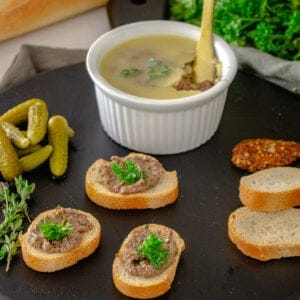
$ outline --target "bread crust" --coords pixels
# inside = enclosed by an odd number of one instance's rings
[[[165,206],[176,201],[179,191],[177,173],[176,171],[166,171],[156,186],[143,192],[128,194],[124,195],[111,192],[105,187],[99,183],[97,175],[97,169],[106,161],[102,159],[98,159],[87,170],[85,181],[85,185],[86,193],[90,200],[103,207],[111,209],[144,209],[151,208],[153,209]]]
[[[254,210],[263,211],[276,211],[294,207],[300,205],[300,170],[293,167],[276,167],[257,172],[250,175],[244,176],[241,178],[239,186],[239,198],[244,205]],[[268,189],[262,185],[252,186],[252,182],[256,180],[260,180],[268,178],[275,173],[279,176],[290,176],[290,178],[285,180],[285,186],[277,190],[277,181],[268,182]],[[299,182],[298,185],[294,182]]]
[[[84,234],[83,240],[79,246],[69,251],[60,253],[46,253],[33,248],[29,242],[28,243],[29,234],[35,224],[39,223],[43,218],[49,214],[53,213],[56,209],[52,209],[43,212],[40,214],[33,220],[25,234],[19,236],[19,240],[21,245],[22,256],[24,261],[27,266],[36,271],[43,272],[52,272],[60,270],[71,266],[75,264],[80,260],[92,254],[96,250],[99,245],[101,237],[101,226],[97,219],[90,214],[80,210],[76,210],[77,212],[86,216],[93,226],[93,231]]]
[[[173,236],[178,248],[178,252],[175,258],[174,263],[169,266],[163,273],[158,276],[153,277],[149,278],[144,278],[132,275],[126,272],[123,267],[120,259],[118,255],[124,250],[127,242],[130,238],[133,232],[142,228],[147,225],[142,225],[135,228],[131,231],[123,242],[119,250],[114,259],[113,264],[112,271],[113,281],[117,289],[122,293],[127,296],[139,299],[148,299],[158,297],[166,293],[170,289],[175,276],[177,267],[182,253],[185,249],[185,241],[181,238],[177,232],[171,229],[173,232]],[[147,224],[150,230],[158,229],[163,227],[166,228],[165,226],[156,224]]]
[[[286,245],[288,244],[266,245],[259,245],[252,243],[238,233],[235,227],[235,218],[241,218],[241,216],[238,216],[239,210],[244,208],[240,208],[230,214],[228,221],[228,226],[227,231],[229,239],[230,239],[243,254],[250,257],[261,261],[265,261],[273,259],[279,259],[285,257],[300,256],[300,244],[292,244]]]
[[[274,211],[281,210],[293,207],[300,205],[300,189],[293,189],[285,191],[279,192],[272,192],[260,191],[253,189],[242,182],[241,181],[239,188],[239,197],[242,203],[246,206],[254,210],[263,211]]]
[[[8,39],[42,27],[84,12],[97,7],[107,4],[108,0],[37,0],[7,0],[0,4],[0,41]]]

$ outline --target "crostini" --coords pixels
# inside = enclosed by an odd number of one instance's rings
[[[125,157],[119,157],[115,156],[111,157],[111,161],[100,159],[96,160],[89,168],[86,173],[85,184],[86,193],[90,200],[101,206],[111,209],[134,209],[159,208],[175,202],[178,196],[178,180],[176,171],[166,171],[158,160],[152,156],[139,153],[131,153]]]
[[[43,212],[34,219],[25,234],[19,236],[23,260],[27,266],[34,270],[41,272],[54,272],[76,264],[77,262],[93,253],[99,245],[101,237],[101,226],[98,220],[90,214],[82,211],[71,208],[65,208],[59,207],[57,208]]]
[[[112,270],[113,281],[117,289],[122,293],[127,296],[139,299],[148,299],[158,297],[164,294],[170,289],[175,276],[178,263],[182,253],[185,248],[185,243],[178,233],[172,229],[162,225],[154,224],[146,224],[133,229],[123,242],[114,260]]]

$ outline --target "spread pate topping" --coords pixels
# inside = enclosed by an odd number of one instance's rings
[[[137,231],[137,230],[133,232],[130,239],[126,245],[125,250],[117,254],[122,262],[126,271],[131,275],[149,278],[159,275],[173,263],[178,252],[177,245],[173,237],[173,231],[167,228],[163,228],[155,231],[149,229],[147,225],[141,230]],[[168,255],[167,260],[162,263],[159,267],[151,262],[147,257],[142,256],[139,250],[144,241],[151,235],[154,235],[158,237],[158,239],[162,240],[162,250],[167,251]]]
[[[137,153],[132,153],[125,157],[112,156],[110,162],[104,162],[99,169],[99,181],[108,189],[112,192],[123,194],[127,194],[140,192],[152,187],[156,185],[165,171],[163,167],[158,160],[151,156]],[[120,179],[120,178],[114,168],[117,164],[121,170],[123,169],[128,174],[124,174],[124,180]],[[137,180],[126,181],[126,178],[132,179],[134,178]]]
[[[69,251],[77,247],[81,242],[84,234],[92,229],[92,225],[86,216],[78,211],[74,209],[70,208],[59,208],[54,211],[46,216],[37,224],[33,227],[30,233],[28,241],[33,247],[46,253],[60,253]],[[49,240],[42,235],[40,228],[41,224],[53,222],[60,224],[64,222],[68,223],[72,229],[67,236],[62,239],[58,240]]]

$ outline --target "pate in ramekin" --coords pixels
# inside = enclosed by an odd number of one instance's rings
[[[198,147],[210,139],[218,128],[222,115],[226,99],[228,88],[237,73],[237,64],[236,59],[229,45],[218,36],[214,36],[214,45],[217,59],[222,65],[220,77],[216,83],[209,89],[186,97],[167,99],[154,99],[133,95],[116,88],[106,80],[101,72],[101,62],[107,53],[120,44],[135,38],[154,35],[174,35],[191,39],[197,41],[200,32],[199,27],[181,22],[159,20],[157,21],[146,21],[133,23],[116,28],[98,38],[91,46],[88,52],[86,63],[88,72],[94,84],[101,122],[106,133],[116,142],[130,149],[141,152],[155,154],[172,154],[184,152]]]

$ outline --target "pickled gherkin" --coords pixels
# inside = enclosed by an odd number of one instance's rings
[[[22,173],[22,167],[17,155],[16,151],[10,140],[9,140],[1,126],[0,127],[0,171],[3,177],[6,181],[12,181],[14,178]]]
[[[9,123],[5,121],[0,121],[0,125],[5,132],[7,137],[10,139],[15,146],[22,149],[26,148],[30,145],[30,141],[29,140],[19,128],[10,123]]]
[[[24,173],[30,171],[34,169],[45,162],[49,157],[51,154],[53,150],[53,147],[51,145],[47,145],[43,147],[42,147],[36,151],[33,152],[25,156],[23,156],[20,160]]]
[[[47,105],[44,100],[37,98],[32,98],[21,103],[11,108],[0,116],[0,172],[4,180],[11,181],[23,172],[27,172],[36,168],[48,160],[51,173],[56,177],[60,177],[65,174],[68,166],[68,150],[69,141],[75,134],[74,130],[69,126],[67,121],[63,116],[59,115],[52,116],[49,120],[49,114]]]
[[[42,103],[46,105],[45,101],[41,99],[37,98],[34,98],[27,100],[17,105],[10,109],[0,116],[0,121],[5,121],[15,125],[17,125],[21,123],[26,122],[28,118],[28,111],[31,106],[37,103]]]
[[[50,118],[48,122],[48,136],[49,144],[53,146],[53,151],[51,155],[49,160],[50,170],[53,175],[57,177],[63,176],[67,170],[68,162],[68,154],[69,132],[69,128],[67,120],[63,116],[59,115],[55,115]]]
[[[39,144],[35,144],[37,145],[31,145],[28,147],[24,149],[17,149],[17,151],[18,157],[22,157],[29,154],[41,149],[43,147]]]
[[[73,129],[70,127],[68,127],[68,136],[70,139],[74,137],[75,133]]]
[[[27,136],[32,146],[33,145],[38,144],[45,136],[47,131],[48,115],[49,117],[48,110],[46,104],[42,103],[36,103],[29,108],[28,113],[28,115]]]

